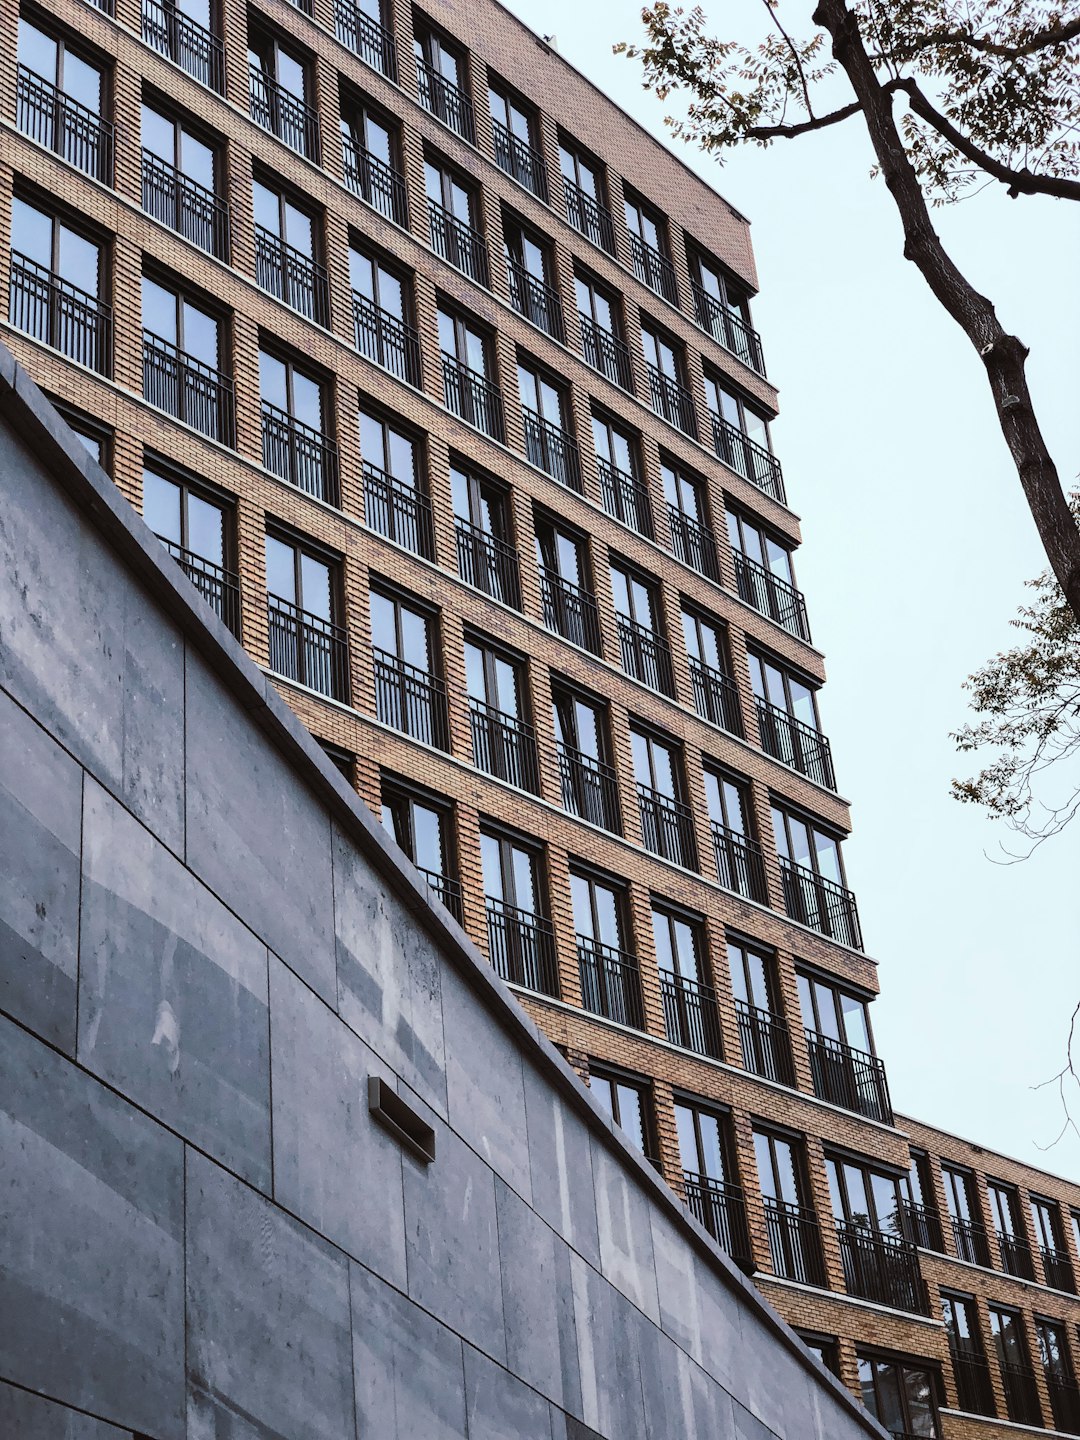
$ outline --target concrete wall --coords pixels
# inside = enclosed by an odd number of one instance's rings
[[[303,730],[62,423],[0,346],[0,1382],[0,1436],[32,1440],[367,1440],[575,1440],[710,1436],[710,1440],[839,1440],[882,1433],[808,1354],[606,1119]],[[381,1076],[435,1129],[435,1163],[414,1159],[368,1114],[368,1076]]]

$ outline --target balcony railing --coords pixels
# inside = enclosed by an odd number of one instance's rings
[[[543,201],[547,201],[547,186],[543,156],[538,150],[518,137],[503,122],[491,117],[495,163],[520,184]]]
[[[335,0],[335,14],[337,38],[367,64],[395,82],[398,77],[396,43],[390,32],[351,0]]]
[[[898,1212],[898,1217],[902,1235],[911,1243],[918,1247],[940,1253],[944,1253],[940,1218],[936,1209],[914,1202],[901,1200]]]
[[[719,460],[768,495],[782,503],[787,503],[780,463],[770,451],[748,436],[734,424],[713,413],[711,417],[714,447]]]
[[[629,232],[629,239],[634,272],[637,278],[672,305],[678,307],[678,291],[674,267],[669,259],[662,252],[635,233]]]
[[[713,821],[710,826],[715,861],[720,884],[726,889],[761,904],[768,904],[768,895],[762,851],[756,840]]]
[[[439,676],[406,662],[390,652],[373,646],[376,716],[381,722],[412,738],[444,751],[450,750],[446,686]]]
[[[37,143],[60,156],[79,170],[106,184],[111,184],[113,162],[114,130],[112,124],[41,77],[24,65],[19,64],[17,83],[17,126],[21,132]]]
[[[808,1028],[806,1034],[814,1091],[817,1097],[840,1107],[887,1124],[892,1124],[893,1117],[883,1062],[879,1058]]]
[[[382,367],[403,381],[417,388],[421,386],[421,367],[419,335],[416,329],[388,311],[376,305],[365,296],[353,291],[354,340],[357,350],[368,359]]]
[[[696,571],[716,583],[721,582],[715,537],[713,532],[669,502],[668,513],[672,550],[676,557]]]
[[[835,790],[836,786],[829,740],[815,728],[799,720],[788,712],[758,697],[756,701],[756,710],[762,749],[769,755],[828,789]]]
[[[233,572],[159,535],[160,542],[174,559],[215,613],[238,639],[241,634],[241,618],[239,577]]]
[[[365,519],[372,530],[415,554],[433,560],[435,552],[431,501],[416,486],[406,483],[365,461],[363,467]]]
[[[344,629],[323,618],[304,611],[280,597],[268,595],[269,658],[271,669],[282,676],[344,703],[349,701],[349,677],[347,637]]]
[[[950,1222],[958,1259],[987,1268],[990,1264],[989,1247],[987,1234],[982,1224],[951,1215]]]
[[[431,871],[417,865],[418,871],[441,902],[461,924],[462,918],[462,888],[460,882],[439,872]]]
[[[742,1062],[745,1069],[752,1073],[789,1087],[796,1086],[789,1034],[786,1026],[781,1019],[770,1012],[737,999],[735,1009],[739,1028]]]
[[[637,791],[643,844],[646,849],[688,869],[697,869],[697,856],[692,813],[687,805],[638,782]]]
[[[548,567],[540,565],[541,592],[544,622],[547,628],[567,640],[597,655],[602,653],[598,611],[595,599],[587,590],[569,581]]]
[[[445,404],[450,411],[478,429],[501,442],[504,434],[502,398],[500,392],[490,381],[455,358],[443,352],[442,359]]]
[[[846,1289],[849,1294],[883,1305],[920,1314],[928,1313],[927,1297],[919,1267],[916,1249],[906,1240],[839,1219],[836,1225]]]
[[[256,262],[255,271],[258,286],[325,329],[330,325],[328,272],[323,266],[260,225],[255,225]]]
[[[691,1213],[731,1258],[745,1270],[752,1271],[754,1266],[742,1188],[692,1171],[683,1171],[683,1182],[687,1205]]]
[[[539,794],[537,754],[535,731],[531,725],[474,697],[469,698],[473,759],[477,767],[519,789]]]
[[[230,254],[230,227],[228,206],[213,193],[152,153],[144,149],[142,153],[142,207],[146,213],[207,253],[227,262]]]
[[[1076,1293],[1075,1278],[1071,1261],[1067,1253],[1063,1250],[1039,1246],[1046,1284],[1052,1288],[1070,1293]]]
[[[141,32],[143,41],[201,83],[220,94],[225,92],[224,46],[222,40],[208,29],[186,15],[172,3],[163,4],[156,0],[141,0]]]
[[[780,856],[780,866],[786,914],[792,919],[855,949],[861,950],[863,946],[855,898],[851,891],[807,867]]]
[[[980,1345],[960,1340],[950,1342],[950,1354],[956,1386],[959,1408],[965,1412],[996,1418],[997,1411],[989,1367]]]
[[[534,465],[571,490],[581,493],[582,487],[579,449],[572,436],[564,429],[543,418],[527,406],[523,406],[522,411],[526,458]]]
[[[249,68],[250,96],[250,113],[256,124],[273,134],[290,148],[318,165],[321,161],[321,138],[318,112],[258,66],[252,64]]]
[[[600,326],[590,317],[579,311],[583,355],[586,363],[627,392],[633,392],[633,374],[629,348],[622,339]]]
[[[636,957],[616,947],[578,933],[577,950],[583,1006],[586,1010],[635,1029],[644,1030],[639,968]]]
[[[467,582],[492,597],[516,609],[521,609],[519,569],[517,552],[512,546],[463,519],[455,517],[455,532],[459,574]]]
[[[616,616],[622,666],[625,672],[651,688],[672,698],[676,695],[670,648],[665,638],[621,614]]]
[[[342,136],[344,178],[351,191],[380,214],[403,228],[408,228],[408,210],[406,181],[397,170],[347,136]]]
[[[496,972],[505,980],[533,991],[557,998],[560,993],[553,926],[546,918],[509,905],[502,901],[489,896],[486,901],[487,931],[491,963]]]
[[[339,470],[337,445],[319,431],[264,400],[261,404],[263,463],[267,470],[306,493],[336,507],[339,503]]]
[[[419,100],[422,105],[458,135],[470,142],[475,143],[475,135],[472,112],[465,92],[422,58],[417,57],[416,62]]]
[[[798,1283],[821,1287],[826,1284],[822,1243],[816,1215],[811,1209],[789,1202],[763,1196],[763,1202],[770,1253],[772,1274]]]
[[[1039,1399],[1035,1374],[1032,1368],[1025,1364],[1003,1361],[999,1361],[1009,1420],[1042,1429],[1044,1423]]]
[[[602,501],[606,512],[644,537],[651,539],[653,534],[650,502],[647,487],[635,476],[614,465],[603,457],[597,456],[596,462],[601,484]]]
[[[556,743],[563,805],[568,812],[614,834],[622,834],[616,772],[611,766],[581,751],[575,747],[560,741]]]
[[[231,447],[235,443],[233,386],[231,379],[183,352],[150,332],[143,332],[143,394],[149,403],[204,434]]]
[[[435,201],[429,200],[429,229],[431,246],[438,255],[484,288],[490,288],[487,251],[482,234],[471,225],[457,218]]]
[[[110,365],[112,318],[111,307],[94,296],[67,282],[45,267],[13,250],[11,257],[9,304],[9,324],[59,351],[70,359],[102,374],[108,374]]]
[[[692,285],[697,323],[717,341],[749,367],[762,376],[766,374],[760,340],[758,332],[750,326],[737,314],[726,307],[694,281]]]
[[[610,210],[587,193],[574,182],[563,176],[566,211],[568,222],[583,235],[611,255],[615,255],[616,251],[613,222]]]
[[[737,550],[733,555],[739,599],[794,635],[809,642],[811,638],[804,598],[801,592],[788,582],[772,573],[757,561]]]
[[[678,381],[662,372],[648,361],[646,367],[649,379],[651,402],[654,413],[690,437],[696,437],[696,430],[693,400],[690,391]]]
[[[667,1040],[672,1043],[690,1051],[716,1059],[721,1059],[723,1054],[716,995],[713,987],[661,968],[659,974]]]
[[[736,736],[742,737],[744,733],[740,699],[737,686],[732,678],[693,656],[689,656],[688,661],[692,684],[695,708],[700,717]]]
[[[507,256],[507,263],[510,298],[513,308],[535,326],[562,343],[565,337],[561,299],[558,293],[540,277],[534,275],[512,256]]]
[[[1051,1405],[1055,1429],[1075,1435],[1080,1433],[1080,1388],[1071,1376],[1066,1376],[1047,1371],[1045,1377]]]
[[[1003,1272],[1027,1280],[1034,1280],[1035,1276],[1033,1255],[1029,1243],[1022,1237],[998,1230],[995,1231]]]

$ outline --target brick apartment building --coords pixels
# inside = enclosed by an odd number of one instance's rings
[[[848,818],[815,702],[825,672],[792,567],[800,530],[768,431],[777,406],[748,306],[757,285],[747,221],[493,0],[415,10],[404,0],[181,0],[26,0],[0,20],[0,288],[3,337],[407,852],[525,1006],[697,1216],[828,1364],[896,1435],[982,1437],[1044,1428],[1080,1434],[1080,1188],[894,1114],[868,1015],[878,984],[842,865]]]

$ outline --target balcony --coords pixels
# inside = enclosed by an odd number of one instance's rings
[[[579,322],[581,331],[583,356],[587,364],[628,393],[633,392],[633,372],[629,348],[622,339],[599,325],[590,317],[579,311]]]
[[[493,150],[496,165],[545,203],[547,199],[547,188],[544,161],[540,152],[517,136],[502,122],[492,117]]]
[[[678,559],[700,574],[716,583],[720,583],[720,572],[715,537],[713,532],[669,502],[668,514],[672,551]]]
[[[939,1253],[945,1254],[940,1219],[935,1209],[918,1203],[902,1200],[898,1212],[901,1234],[911,1243],[917,1247]]]
[[[988,1268],[990,1263],[989,1248],[987,1233],[982,1225],[976,1222],[951,1215],[950,1220],[957,1256],[960,1260]]]
[[[17,129],[35,142],[58,155],[79,170],[107,185],[112,181],[114,134],[113,125],[23,65],[19,64],[17,83]]]
[[[600,481],[603,505],[606,512],[645,538],[651,539],[653,535],[650,501],[647,488],[636,476],[619,468],[603,457],[597,456],[596,461]]]
[[[676,697],[670,648],[664,637],[618,613],[616,617],[622,665],[625,672],[650,688],[671,698]]]
[[[560,994],[554,932],[547,918],[516,908],[490,896],[485,898],[490,961],[494,969],[504,980],[535,992],[558,998]]]
[[[269,662],[271,670],[282,676],[343,703],[349,702],[349,676],[347,635],[344,629],[323,618],[304,611],[280,597],[268,595]]]
[[[539,568],[544,621],[546,628],[598,656],[602,653],[598,612],[595,598],[587,591],[542,564]]]
[[[475,143],[475,135],[472,112],[465,92],[418,55],[416,62],[419,100],[424,107],[445,125],[468,142]]]
[[[593,938],[577,934],[577,950],[583,1007],[593,1013],[634,1029],[644,1030],[644,1025],[639,971],[636,957],[614,946],[605,944]]]
[[[786,504],[786,496],[780,463],[771,452],[748,436],[734,424],[713,413],[711,417],[714,448],[719,459],[731,469],[778,502]]]
[[[643,846],[652,852],[689,870],[697,870],[697,856],[692,814],[686,805],[639,782],[637,788],[639,811]]]
[[[629,239],[634,273],[638,279],[671,305],[678,307],[678,291],[674,267],[669,259],[662,252],[635,233],[629,232]]]
[[[1063,1250],[1039,1246],[1046,1286],[1069,1293],[1076,1293],[1075,1279],[1072,1265],[1068,1253]]]
[[[854,949],[862,950],[863,946],[855,898],[851,891],[808,868],[781,856],[779,860],[786,913],[789,918]]]
[[[458,219],[437,202],[429,200],[429,230],[431,246],[436,253],[449,264],[485,288],[490,289],[487,251],[482,234],[472,226]]]
[[[474,697],[469,697],[473,759],[478,768],[518,789],[539,794],[537,755],[535,732],[531,725]]]
[[[678,381],[662,372],[648,361],[646,367],[649,379],[651,403],[655,414],[692,438],[696,438],[696,429],[693,400],[689,390]]]
[[[144,148],[142,152],[142,209],[150,216],[206,252],[228,263],[230,251],[230,227],[228,206],[213,193]]]
[[[1005,1394],[1008,1417],[1013,1422],[1043,1429],[1044,1423],[1038,1396],[1036,1377],[1032,1368],[1026,1364],[1000,1360],[1001,1378]]]
[[[1045,1378],[1051,1406],[1055,1429],[1075,1435],[1080,1433],[1080,1388],[1072,1377],[1045,1371]]]
[[[613,834],[622,834],[616,772],[611,766],[581,751],[575,747],[560,741],[556,743],[563,806],[568,812]]]
[[[9,324],[56,350],[70,359],[102,374],[109,374],[112,321],[111,307],[94,296],[67,282],[45,267],[12,250],[9,301]]]
[[[788,1029],[781,1019],[768,1011],[736,999],[735,1008],[739,1031],[743,1067],[749,1072],[791,1088],[796,1084]]]
[[[238,575],[159,535],[158,540],[178,564],[217,616],[238,639],[241,635],[240,616],[240,591]]]
[[[455,517],[455,532],[459,574],[469,584],[507,605],[520,610],[521,604],[518,557],[512,546],[459,517]]]
[[[337,445],[320,432],[263,399],[261,406],[263,464],[270,472],[300,490],[334,506],[339,505],[339,471]]]
[[[692,656],[688,656],[688,662],[692,685],[695,708],[699,716],[729,733],[741,738],[744,734],[739,693],[735,682],[727,675]]]
[[[350,0],[336,0],[335,9],[336,32],[338,40],[368,65],[396,83],[398,77],[396,43],[389,31]]]
[[[508,255],[507,260],[509,290],[511,304],[516,311],[539,329],[561,342],[565,340],[562,306],[559,294],[540,277],[533,274],[514,258]]]
[[[251,65],[249,69],[250,111],[252,119],[262,128],[273,134],[287,146],[316,164],[321,164],[321,138],[318,112],[256,65]]]
[[[418,331],[397,316],[375,304],[365,296],[354,291],[352,295],[354,326],[354,341],[358,352],[402,381],[417,388],[421,386],[421,354]]]
[[[683,1183],[687,1206],[691,1213],[739,1267],[751,1274],[755,1268],[741,1187],[690,1171],[683,1171]]]
[[[857,1114],[891,1125],[893,1118],[884,1066],[879,1058],[808,1028],[805,1032],[808,1049],[814,1092],[818,1098]]]
[[[711,822],[710,829],[719,882],[725,889],[761,904],[768,904],[768,897],[763,857],[760,847],[754,839],[715,822]]]
[[[919,1314],[928,1314],[927,1297],[919,1268],[917,1250],[906,1240],[839,1219],[836,1225],[846,1289],[849,1294],[882,1305]]]
[[[502,400],[500,392],[490,381],[452,356],[442,351],[442,361],[445,404],[451,412],[499,442],[503,440],[504,433]]]
[[[255,225],[256,263],[255,267],[256,281],[260,288],[324,328],[328,328],[330,319],[328,274],[324,267],[262,226]]]
[[[999,1230],[995,1232],[1003,1272],[1032,1282],[1035,1278],[1034,1261],[1030,1245],[1023,1237]]]
[[[950,1341],[950,1354],[956,1386],[959,1408],[969,1413],[996,1418],[997,1411],[989,1368],[981,1347],[975,1342],[957,1339]]]
[[[724,1058],[715,990],[711,985],[698,982],[661,968],[659,972],[660,988],[665,1020],[665,1031],[668,1041],[682,1048],[718,1060]]]
[[[808,1208],[786,1201],[762,1197],[770,1252],[772,1274],[802,1284],[824,1288],[826,1284],[822,1245],[816,1214]]]
[[[522,415],[526,458],[533,465],[567,488],[582,493],[579,449],[575,441],[568,431],[546,420],[528,406],[522,406]]]
[[[758,697],[755,702],[761,746],[765,753],[826,788],[836,791],[830,743],[817,729],[799,720],[784,710]]]
[[[375,687],[375,709],[378,720],[411,738],[444,751],[450,748],[446,687],[443,681],[431,672],[410,664],[391,653],[374,646],[372,650]]]
[[[694,281],[692,286],[697,324],[747,366],[763,377],[766,375],[760,339],[757,331],[750,326],[735,312],[729,309]]]
[[[398,171],[347,136],[342,136],[342,142],[344,179],[349,189],[373,209],[402,228],[408,228],[408,210],[406,181]]]
[[[233,387],[231,379],[207,366],[151,333],[143,331],[143,395],[150,404],[220,443],[231,446],[235,444]]]
[[[365,520],[372,530],[413,553],[430,560],[435,556],[433,523],[431,502],[416,486],[402,481],[365,461],[363,467]]]
[[[186,15],[173,4],[163,4],[156,0],[141,0],[141,35],[144,42],[202,84],[220,94],[225,94],[224,46],[222,40],[208,29]]]
[[[613,220],[610,210],[591,196],[574,182],[563,176],[566,213],[569,223],[581,234],[611,255],[616,254]]]
[[[733,554],[738,594],[741,600],[797,637],[809,642],[810,634],[804,598],[801,592],[785,580],[771,572],[757,561],[736,550]]]
[[[417,865],[418,872],[439,900],[460,924],[463,918],[462,901],[462,890],[460,882],[439,872],[431,871]]]

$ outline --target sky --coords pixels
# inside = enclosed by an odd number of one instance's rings
[[[845,845],[845,863],[883,990],[871,1016],[897,1110],[1079,1182],[1080,1138],[1062,1131],[1064,1111],[1052,1078],[1065,1062],[1069,1019],[1080,997],[1080,822],[1020,864],[1001,863],[1012,833],[949,797],[949,780],[972,770],[948,737],[970,715],[961,683],[970,672],[1017,639],[1009,624],[1044,559],[975,354],[902,254],[899,221],[883,183],[870,179],[872,154],[858,119],[819,135],[731,153],[724,166],[677,141],[676,152],[750,219],[761,289],[751,308],[782,408],[772,434],[805,541],[794,559],[816,643],[825,651],[829,681],[820,697],[823,727],[832,740],[840,792],[852,801],[854,832]],[[937,228],[963,271],[995,304],[1002,322],[1031,347],[1028,374],[1044,433],[1067,484],[1080,472],[1080,265],[1080,207],[1036,197],[1010,201],[998,187],[934,213]],[[664,136],[663,107],[641,88],[639,63],[611,55],[613,42],[640,38],[640,4],[624,0],[511,0],[511,9],[537,32],[556,36],[559,52],[653,133]],[[716,32],[738,7],[704,0]],[[784,7],[788,23],[812,5]],[[1071,1109],[1080,1125],[1080,1091]]]

